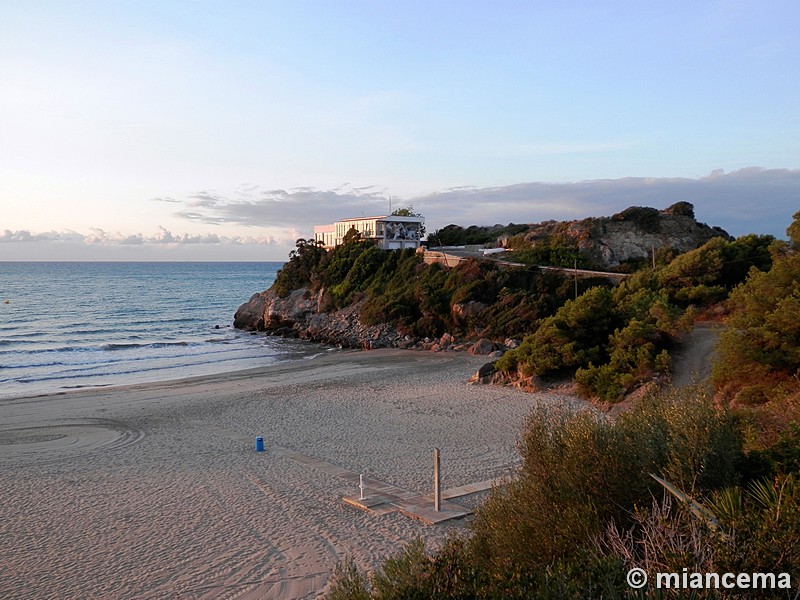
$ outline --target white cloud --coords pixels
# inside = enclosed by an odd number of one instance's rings
[[[692,202],[699,220],[724,228],[734,235],[749,233],[768,233],[782,237],[800,198],[800,169],[766,169],[750,167],[728,173],[718,170],[698,179],[637,177],[591,180],[566,183],[531,182],[492,188],[459,187],[405,200],[392,199],[393,207],[411,204],[426,217],[429,232],[452,223],[461,225],[507,223],[533,223],[551,219],[563,220],[613,214],[630,206],[648,206],[664,208],[678,201]],[[356,187],[340,186],[329,191],[306,187],[284,190],[259,191],[250,186],[247,198],[239,194],[229,199],[218,193],[199,192],[188,197],[176,216],[201,223],[290,228],[307,238],[314,224],[324,224],[344,218],[388,213],[390,200],[384,190],[372,186]]]
[[[0,233],[0,243],[35,242],[70,242],[81,241],[85,238],[82,234],[69,230],[59,232],[53,231],[34,233],[29,230],[21,230],[11,231],[7,229]]]
[[[188,197],[184,203],[186,208],[175,213],[179,217],[208,224],[225,224],[249,226],[290,228],[309,230],[316,224],[331,222],[350,216],[385,214],[388,210],[389,200],[382,191],[372,186],[345,189],[341,187],[336,190],[320,190],[310,187],[295,188],[289,191],[280,189],[259,191],[251,186],[244,197],[240,192],[230,199],[216,193],[198,192]]]
[[[83,232],[70,230],[37,232],[26,229],[0,231],[0,260],[55,259],[91,260],[98,256],[104,260],[193,259],[204,260],[285,260],[296,239],[311,237],[314,225],[328,223],[345,218],[389,213],[390,199],[382,187],[342,185],[328,191],[309,187],[264,190],[254,184],[243,184],[229,196],[210,190],[199,191],[181,199],[153,198],[179,208],[176,215],[195,226],[194,233],[177,233],[161,225],[151,233],[111,231],[94,226]],[[800,169],[766,169],[751,167],[727,173],[718,169],[701,178],[619,178],[561,183],[531,182],[493,188],[459,187],[408,199],[390,198],[393,208],[411,204],[425,216],[429,233],[452,223],[465,226],[516,223],[534,223],[552,219],[562,220],[611,215],[630,206],[666,207],[679,201],[692,202],[698,219],[739,236],[750,232],[784,237],[786,228],[800,205]],[[220,228],[215,232],[202,231],[203,224]]]
[[[414,206],[426,215],[430,229],[451,223],[460,224],[529,223],[552,219],[558,220],[609,215],[631,206],[648,206],[664,208],[678,201],[687,201],[694,204],[697,218],[713,226],[720,226],[736,236],[751,233],[768,233],[782,237],[800,203],[800,169],[765,169],[751,167],[727,173],[718,170],[698,179],[678,178],[632,178],[593,180],[570,183],[527,183],[502,187],[479,189],[474,188],[454,189],[413,199]]]
[[[289,235],[284,241],[270,235],[254,236],[222,236],[215,234],[174,234],[160,225],[157,232],[151,235],[145,235],[141,233],[127,234],[119,232],[109,232],[99,228],[90,228],[88,235],[72,231],[35,233],[28,230],[19,230],[15,231],[5,230],[0,234],[0,243],[31,243],[40,242],[81,243],[85,245],[112,246],[170,245],[174,246],[187,245],[246,245],[273,246],[288,240]]]

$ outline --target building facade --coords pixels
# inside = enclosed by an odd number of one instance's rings
[[[372,240],[379,248],[389,250],[410,248],[417,249],[420,245],[420,232],[424,224],[424,217],[399,216],[391,215],[387,216],[366,217],[345,219],[332,224],[318,226],[314,226],[314,236],[316,241],[322,243],[325,248],[333,248],[343,243],[343,239],[350,230],[354,229],[361,234],[362,238]]]

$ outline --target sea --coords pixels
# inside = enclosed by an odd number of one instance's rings
[[[0,262],[0,398],[56,393],[75,389],[160,381],[268,366],[290,360],[301,360],[325,351],[309,343],[235,330],[232,325],[235,311],[255,293],[265,290],[273,283],[282,262]]]

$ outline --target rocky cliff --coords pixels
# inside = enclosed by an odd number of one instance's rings
[[[234,317],[234,328],[250,331],[259,331],[279,336],[297,338],[348,348],[371,349],[388,347],[437,351],[447,350],[466,351],[478,355],[498,355],[505,347],[485,339],[460,343],[448,333],[436,338],[416,338],[400,332],[392,326],[386,323],[375,326],[364,325],[358,318],[362,302],[355,303],[341,310],[323,311],[325,290],[313,293],[303,288],[293,291],[287,298],[281,298],[272,289],[253,295],[249,301],[240,306]],[[510,344],[516,345],[516,341],[508,340],[506,346]]]
[[[359,304],[354,304],[344,309],[331,312],[321,311],[324,289],[314,294],[305,288],[301,288],[294,291],[283,299],[271,289],[252,296],[249,301],[239,307],[234,317],[234,328],[253,331],[263,331],[276,335],[299,338],[338,345],[350,348],[373,348],[394,346],[402,336],[388,324],[377,326],[367,326],[360,323],[358,319]]]
[[[359,318],[365,297],[364,293],[353,294],[350,305],[333,311],[329,293],[324,287],[292,289],[296,281],[277,292],[279,285],[253,296],[238,309],[234,318],[235,328],[304,339],[352,348],[375,348],[386,347],[438,349],[468,349],[476,354],[488,354],[510,346],[498,342],[508,336],[521,336],[527,331],[503,330],[496,336],[481,321],[481,315],[491,312],[492,294],[497,295],[501,290],[471,279],[472,275],[464,274],[461,291],[449,290],[444,306],[451,314],[427,314],[442,303],[432,302],[410,321],[438,320],[440,333],[444,329],[472,338],[459,344],[449,333],[434,339],[407,335],[412,327],[392,324],[366,325]],[[692,205],[682,202],[661,211],[652,208],[632,207],[611,217],[593,218],[569,222],[553,222],[524,226],[513,234],[518,240],[521,235],[529,247],[567,239],[592,256],[595,263],[613,267],[627,260],[647,258],[654,249],[670,248],[680,252],[694,249],[715,236],[729,237],[724,231],[696,222]],[[380,260],[367,268],[364,261],[357,262],[344,246],[341,256],[333,255],[330,263],[323,261],[316,246],[314,256],[320,268],[339,272],[340,280],[301,270],[304,246],[286,267],[294,266],[297,281],[327,281],[333,291],[347,283],[353,290],[364,290],[363,281],[350,281],[356,272],[361,279],[374,275]],[[519,290],[512,290],[512,305],[504,308],[508,314],[492,313],[498,323],[512,322],[531,323],[545,307],[524,305],[524,299],[532,293],[531,282],[522,282]],[[420,288],[400,293],[392,300],[424,297],[430,291]],[[477,336],[497,337],[495,344],[485,339],[475,343]],[[426,336],[426,330],[417,326],[414,330],[416,336]],[[549,289],[535,290],[538,296],[548,295]],[[516,305],[526,308],[519,315],[513,311]],[[554,297],[551,302],[557,303],[564,300]]]
[[[646,207],[631,207],[610,217],[595,217],[567,222],[551,221],[527,226],[528,230],[520,234],[526,243],[532,246],[547,242],[555,236],[561,236],[575,242],[580,250],[586,253],[598,267],[611,268],[631,260],[650,258],[653,249],[670,249],[681,253],[697,248],[715,237],[722,237],[729,241],[732,237],[719,227],[712,227],[696,221],[692,203],[679,202],[663,210]],[[497,240],[497,245],[508,246],[510,236],[504,236]]]

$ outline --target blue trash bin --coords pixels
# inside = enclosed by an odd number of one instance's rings
[[[256,443],[255,448],[257,452],[263,452],[264,450],[264,442],[263,437],[257,437],[256,439]]]

